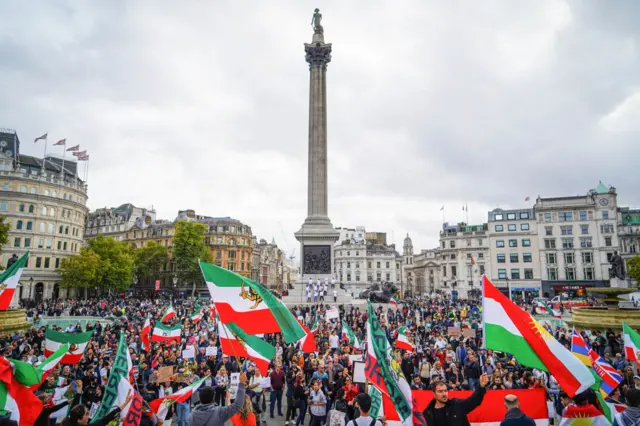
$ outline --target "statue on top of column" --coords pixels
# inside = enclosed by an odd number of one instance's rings
[[[316,34],[323,34],[323,28],[321,24],[322,19],[322,15],[317,7],[314,11],[314,15],[313,15],[311,24]]]

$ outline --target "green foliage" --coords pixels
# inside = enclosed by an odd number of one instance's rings
[[[640,286],[640,255],[636,255],[636,256],[632,258],[627,261],[627,274],[632,280],[636,281],[637,285]]]
[[[204,235],[207,230],[207,226],[201,223],[185,221],[179,221],[176,225],[176,231],[173,243],[173,259],[176,264],[177,273],[179,278],[182,283],[192,283],[194,290],[197,283],[203,283],[203,278],[197,261],[200,260],[211,263],[212,257],[210,250],[204,241]]]
[[[7,222],[7,217],[5,216],[0,216],[0,254],[1,256],[2,252],[1,248],[7,245],[9,240],[8,233],[11,227],[11,224]],[[0,270],[4,269],[4,265],[2,265],[1,267],[0,265]]]
[[[98,268],[100,260],[99,256],[94,252],[86,247],[82,247],[79,254],[63,259],[60,266],[60,272],[62,279],[60,284],[64,287],[73,287],[92,288],[96,286],[98,274]]]
[[[146,243],[144,247],[134,250],[133,258],[134,260],[134,270],[136,275],[140,278],[155,278],[161,270],[164,264],[168,263],[169,257],[168,250],[164,245],[152,240]]]

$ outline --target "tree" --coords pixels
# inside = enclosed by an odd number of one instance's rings
[[[134,259],[134,270],[137,277],[151,279],[156,278],[164,265],[168,262],[169,258],[168,249],[164,246],[155,241],[150,240],[141,248],[135,249],[133,257]]]
[[[90,240],[88,249],[94,252],[99,258],[97,274],[97,283],[96,287],[109,290],[122,291],[127,289],[131,285],[133,276],[133,262],[132,249],[127,243],[117,241],[113,238],[102,235],[98,235],[95,239]]]
[[[211,263],[212,257],[210,250],[204,241],[204,234],[208,230],[207,225],[201,223],[186,221],[179,221],[176,225],[176,231],[173,243],[173,257],[176,267],[178,278],[184,283],[192,283],[192,297],[195,297],[196,284],[203,284],[203,280],[201,271],[198,262],[200,260]]]
[[[7,217],[5,216],[0,216],[0,254],[2,254],[1,248],[7,245],[9,238],[8,233],[11,227],[10,223],[7,222]],[[0,269],[4,269],[4,265],[0,265]]]
[[[60,267],[61,283],[62,287],[68,288],[70,287],[93,288],[97,285],[98,270],[100,259],[96,253],[86,247],[82,247],[80,253],[69,257],[62,260]]]
[[[636,285],[640,286],[640,255],[636,255],[636,256],[632,258],[627,261],[627,274],[630,278],[636,282]]]

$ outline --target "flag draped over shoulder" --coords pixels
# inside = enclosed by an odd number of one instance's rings
[[[20,279],[23,271],[26,266],[29,254],[28,251],[16,261],[13,264],[0,274],[0,310],[7,310],[10,304]]]
[[[517,361],[523,365],[549,372],[555,377],[561,387],[566,391],[570,397],[591,387],[595,382],[594,378],[589,369],[532,317],[504,296],[484,275],[483,280],[483,323],[486,349],[490,349],[513,354]]]
[[[45,348],[45,356],[50,356],[65,344],[69,345],[68,353],[61,359],[60,363],[65,364],[78,364],[81,360],[87,346],[94,332],[90,331],[82,333],[71,333],[61,332],[47,328],[45,335],[46,339]]]
[[[116,407],[124,403],[129,393],[133,396],[131,400],[120,413],[123,426],[139,426],[142,414],[142,398],[138,392],[134,389],[129,380],[130,372],[133,366],[129,353],[124,333],[121,333],[118,348],[101,403],[93,418],[94,420],[103,418]]]
[[[221,321],[225,323],[234,323],[249,335],[281,332],[286,343],[294,343],[305,336],[305,332],[297,320],[282,302],[275,297],[267,288],[238,274],[220,267],[200,261],[200,267]]]
[[[556,311],[544,301],[539,299],[534,303],[536,303],[536,307],[538,311],[541,311],[543,315],[544,314],[559,318],[561,317],[560,313]]]
[[[0,411],[5,411],[9,413],[9,418],[17,422],[19,426],[32,426],[42,410],[43,405],[39,398],[36,397],[33,390],[29,386],[36,386],[40,384],[41,374],[30,364],[24,362],[12,360],[0,356]]]

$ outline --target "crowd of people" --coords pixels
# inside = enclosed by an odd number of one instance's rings
[[[368,418],[372,402],[361,379],[355,376],[354,366],[363,352],[367,317],[366,305],[339,305],[340,320],[326,320],[325,312],[336,305],[328,302],[290,307],[293,315],[310,328],[315,324],[316,353],[303,353],[298,345],[285,343],[280,334],[264,335],[264,340],[276,347],[276,354],[269,368],[270,387],[265,388],[262,374],[253,362],[222,351],[215,320],[208,311],[197,324],[190,320],[196,301],[173,300],[172,305],[176,313],[173,323],[182,323],[180,341],[153,343],[149,351],[144,351],[140,335],[147,315],[158,322],[170,302],[163,300],[51,300],[26,306],[28,315],[34,326],[29,331],[0,336],[0,354],[37,365],[44,360],[45,328],[37,326],[43,317],[100,317],[84,326],[72,323],[59,331],[72,332],[93,330],[93,335],[80,363],[58,367],[35,392],[45,405],[36,425],[51,425],[61,421],[65,425],[87,424],[102,400],[120,337],[124,333],[133,364],[135,387],[146,402],[141,424],[150,425],[171,421],[180,426],[220,425],[230,419],[235,426],[252,426],[279,419],[287,425],[302,426],[308,418],[310,426],[330,425],[371,426],[378,420]],[[445,394],[452,390],[475,390],[481,401],[482,390],[543,388],[548,392],[549,419],[556,419],[571,402],[547,372],[522,367],[512,355],[482,349],[482,306],[478,301],[419,298],[403,300],[398,306],[380,304],[375,307],[377,319],[392,344],[397,340],[399,327],[407,327],[414,350],[396,350],[394,355],[400,370],[413,390],[433,389],[435,400],[424,413],[428,426],[458,426],[453,418],[443,417],[441,408],[452,407]],[[597,352],[623,374],[623,382],[610,397],[617,402],[624,402],[629,390],[640,389],[640,379],[634,366],[625,360],[621,333],[610,331],[586,331],[584,336]],[[204,386],[188,400],[172,405],[166,418],[161,421],[147,405],[153,400],[179,391],[200,378],[205,378]],[[563,344],[570,348],[572,330],[545,324],[549,331]],[[352,329],[359,344],[350,344],[341,337],[342,320]],[[633,421],[640,400],[632,391],[626,416]],[[174,373],[170,381],[160,382],[158,378],[160,367],[174,366]],[[55,389],[68,387],[67,400],[52,402]],[[194,359],[182,359],[186,344],[197,347]],[[99,423],[90,424],[107,424],[119,415],[117,408]],[[62,419],[49,417],[66,406],[70,407]],[[504,401],[509,410],[517,408],[515,397]],[[206,347],[217,347],[216,355],[206,355]],[[240,373],[237,384],[232,384],[233,373]],[[235,399],[229,392],[234,385]],[[525,423],[509,422],[510,426]]]

